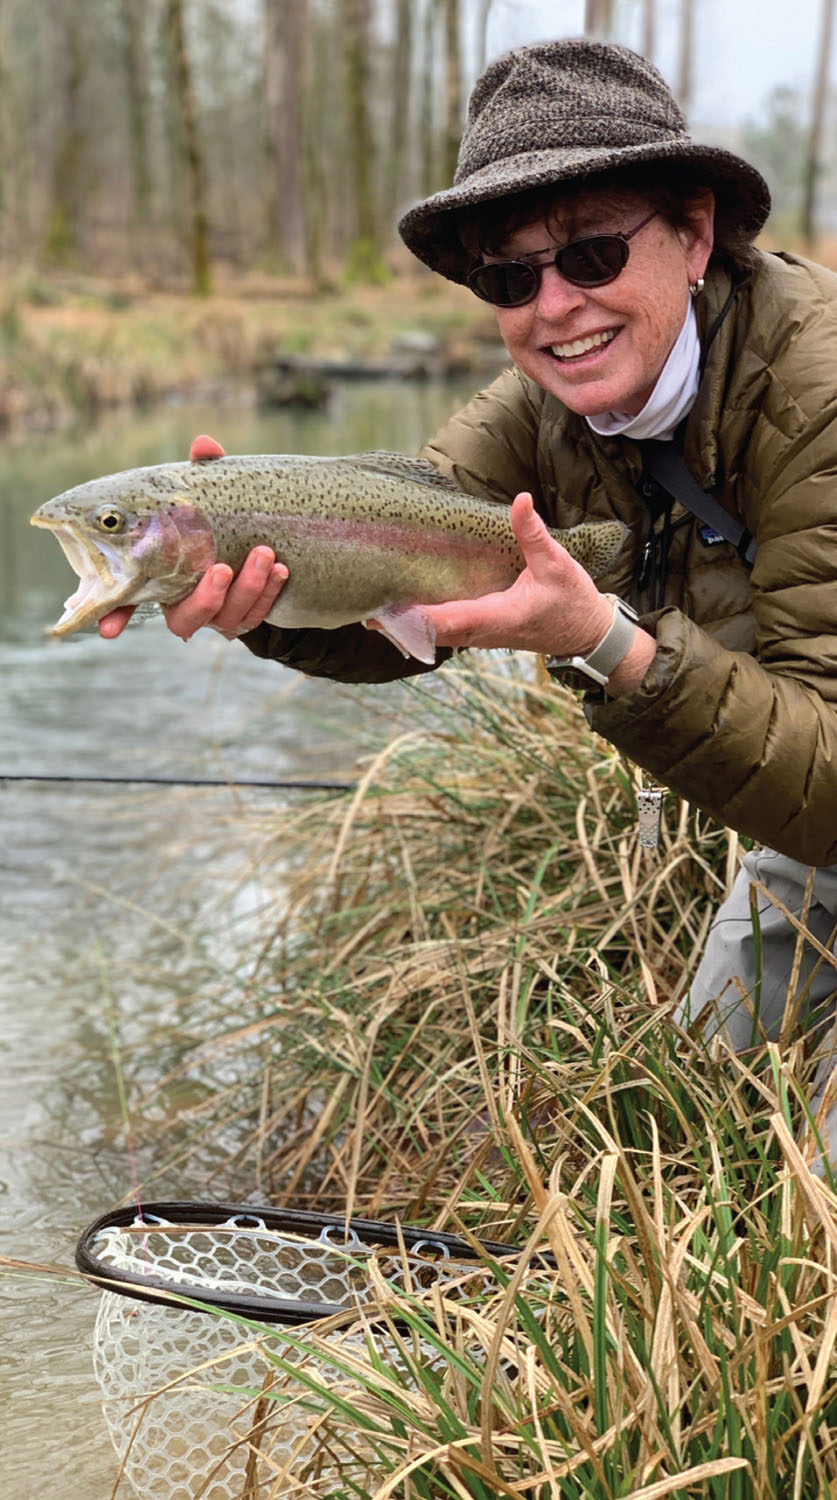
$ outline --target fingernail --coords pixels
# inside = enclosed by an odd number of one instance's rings
[[[274,581],[286,580],[289,576],[289,569],[283,564],[274,564],[272,571],[272,577]]]

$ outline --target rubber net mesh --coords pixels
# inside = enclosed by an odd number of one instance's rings
[[[317,1336],[317,1321],[261,1333],[226,1316],[170,1303],[144,1302],[115,1290],[103,1292],[95,1328],[94,1362],[107,1424],[121,1467],[121,1484],[142,1500],[267,1500],[280,1496],[320,1497],[350,1486],[361,1494],[375,1488],[374,1458],[347,1419],[323,1413],[301,1380],[275,1366],[271,1351],[351,1399],[352,1380],[313,1355],[292,1349],[287,1338]],[[196,1301],[213,1289],[355,1308],[375,1295],[367,1270],[372,1249],[344,1230],[325,1229],[318,1240],[254,1225],[231,1222],[205,1229],[144,1222],[102,1231],[93,1247],[98,1260],[107,1268],[189,1286]],[[405,1272],[415,1281],[449,1279],[465,1270],[461,1261],[429,1261],[418,1246],[404,1258],[397,1252],[383,1253],[386,1280],[404,1286]],[[366,1350],[366,1335],[356,1330],[328,1332],[328,1349],[350,1357]],[[369,1335],[390,1346],[380,1352],[397,1362],[384,1331]]]

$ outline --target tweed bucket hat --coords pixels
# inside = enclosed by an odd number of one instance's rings
[[[430,267],[453,281],[465,282],[474,259],[459,241],[457,211],[522,192],[644,162],[681,162],[690,168],[690,177],[715,190],[720,210],[753,238],[764,224],[770,209],[770,192],[762,176],[744,160],[721,148],[699,145],[689,137],[684,116],[658,70],[645,58],[625,47],[578,38],[532,44],[511,51],[490,63],[471,93],[453,186],[426,199],[408,211],[399,222],[399,232],[410,250]]]

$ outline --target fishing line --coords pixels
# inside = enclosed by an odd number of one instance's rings
[[[79,775],[57,775],[18,773],[0,773],[0,783],[21,783],[129,785],[156,785],[206,788],[211,787],[235,789],[243,788],[322,792],[342,792],[355,790],[357,785],[355,781],[321,779],[317,780],[287,779],[279,780],[204,778],[183,778],[160,776],[83,774]]]

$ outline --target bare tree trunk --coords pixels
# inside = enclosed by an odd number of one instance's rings
[[[646,58],[653,61],[656,48],[656,9],[655,0],[643,0],[642,21],[642,40],[641,51]]]
[[[5,0],[0,0],[0,252],[9,251],[13,246],[15,237],[11,228],[11,210],[8,178],[15,155],[14,146],[12,81],[7,63],[8,51],[7,35],[8,17]]]
[[[284,10],[283,0],[264,0],[263,26],[264,30],[264,144],[267,174],[266,215],[265,229],[268,251],[276,248],[281,259],[284,250],[282,230],[279,154],[280,144],[283,59],[282,54],[282,21]]]
[[[387,222],[390,222],[404,194],[403,179],[406,152],[407,130],[410,112],[410,91],[412,56],[412,11],[411,0],[397,0],[396,25],[392,78],[392,104],[386,174],[385,201]]]
[[[445,26],[445,120],[444,143],[444,172],[446,184],[452,183],[456,168],[461,130],[462,97],[459,0],[442,0]]]
[[[348,273],[361,279],[376,279],[382,274],[375,211],[373,143],[369,112],[369,67],[371,28],[370,0],[341,0],[342,39],[345,57],[348,178],[352,190],[354,210],[354,232],[348,258]]]
[[[85,64],[85,51],[80,26],[80,17],[75,5],[64,4],[51,12],[51,20],[54,27],[54,53],[58,75],[54,86],[58,102],[58,133],[51,180],[50,203],[43,249],[46,259],[58,264],[70,263],[78,257],[80,233],[80,212],[83,201],[82,164],[86,140],[82,102],[82,92]]]
[[[584,21],[584,31],[586,35],[595,39],[606,40],[610,37],[612,26],[612,0],[585,0]]]
[[[476,63],[478,76],[484,71],[487,59],[487,31],[490,12],[493,0],[479,0],[477,27],[477,54]]]
[[[266,133],[269,170],[269,234],[278,247],[280,255],[296,273],[302,269],[305,258],[305,217],[303,195],[303,125],[308,13],[307,0],[264,0]]]
[[[181,133],[189,196],[189,254],[191,266],[193,293],[206,296],[211,290],[209,251],[209,229],[205,169],[198,135],[194,96],[185,38],[183,7],[185,0],[169,0],[166,21],[174,78],[176,112]]]
[[[151,211],[152,181],[149,154],[148,60],[146,38],[147,7],[144,0],[122,0],[123,41],[122,45],[130,134],[132,227],[141,244],[146,239]]]
[[[684,113],[688,116],[691,108],[693,91],[694,35],[694,0],[681,0],[680,37],[677,96]]]
[[[420,127],[421,149],[421,179],[420,190],[423,196],[429,196],[440,184],[437,178],[435,142],[435,115],[434,106],[436,94],[434,85],[435,75],[435,28],[437,0],[425,0],[422,31],[421,86],[421,118]],[[449,182],[440,185],[448,186]]]
[[[309,37],[311,106],[307,111],[307,127],[304,132],[303,172],[304,176],[303,197],[312,210],[304,214],[305,255],[308,271],[317,286],[324,286],[326,279],[324,266],[328,229],[326,210],[331,198],[324,164],[326,155],[323,122],[329,87],[329,58],[326,32],[315,12],[312,18]]]
[[[812,247],[816,236],[816,209],[817,181],[821,166],[822,141],[828,85],[828,70],[834,21],[835,0],[822,0],[820,23],[820,37],[817,56],[817,65],[812,105],[812,113],[804,175],[804,188],[800,227],[803,238],[807,246]]]

